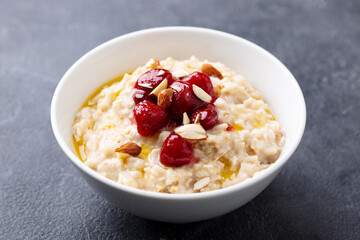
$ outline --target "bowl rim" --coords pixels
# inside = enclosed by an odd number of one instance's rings
[[[63,151],[72,162],[78,168],[94,179],[112,188],[131,194],[144,197],[156,199],[179,200],[191,200],[218,197],[222,195],[227,195],[232,193],[252,186],[270,176],[280,170],[294,152],[298,146],[304,133],[306,122],[306,108],[304,96],[298,83],[295,78],[282,62],[266,50],[254,43],[241,37],[228,33],[217,30],[199,27],[179,26],[169,26],[165,27],[150,28],[129,33],[112,39],[96,47],[89,51],[81,57],[68,69],[59,82],[56,88],[52,99],[50,113],[51,123],[53,132],[58,143]],[[130,38],[136,37],[140,37],[147,34],[154,34],[168,31],[182,31],[216,35],[220,37],[227,38],[241,42],[269,57],[287,76],[292,83],[300,98],[298,99],[301,107],[298,111],[301,119],[299,121],[299,130],[294,140],[292,145],[289,146],[288,150],[282,153],[275,163],[271,164],[269,167],[258,172],[252,177],[245,180],[234,185],[224,188],[205,192],[195,193],[166,194],[135,188],[118,183],[105,177],[93,170],[83,163],[75,153],[67,146],[65,141],[61,136],[57,119],[56,108],[59,103],[58,97],[65,83],[69,78],[74,70],[85,61],[90,56],[119,41],[125,41]]]

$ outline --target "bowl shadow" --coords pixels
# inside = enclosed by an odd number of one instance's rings
[[[293,207],[291,201],[287,201],[286,191],[280,183],[274,182],[257,197],[242,207],[228,214],[212,219],[199,222],[184,224],[173,224],[154,221],[141,218],[126,212],[118,208],[109,206],[111,208],[104,212],[106,220],[106,229],[103,229],[103,233],[107,236],[113,236],[114,238],[129,239],[321,239],[313,229],[305,227],[312,222],[311,214],[302,214],[305,212],[312,213],[312,208],[304,208],[300,211],[292,211]]]

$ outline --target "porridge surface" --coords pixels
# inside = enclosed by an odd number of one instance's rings
[[[258,172],[266,168],[278,158],[285,140],[280,126],[267,103],[265,103],[260,94],[242,76],[235,73],[219,62],[209,62],[224,75],[222,80],[211,76],[211,81],[219,97],[214,103],[218,114],[219,124],[207,131],[207,140],[192,141],[195,156],[199,161],[193,164],[185,165],[181,167],[166,167],[159,160],[159,156],[162,145],[171,132],[164,130],[150,137],[144,137],[138,134],[137,127],[133,122],[133,109],[135,104],[131,96],[131,92],[139,76],[149,70],[148,64],[138,68],[131,74],[125,74],[122,80],[102,89],[94,98],[88,100],[85,106],[77,112],[72,130],[75,141],[75,145],[81,158],[87,166],[108,178],[121,184],[150,191],[170,193],[187,193],[209,191],[230,186],[252,177]],[[195,56],[180,62],[170,58],[160,61],[161,67],[168,70],[175,76],[181,76],[200,70],[201,66],[208,61],[199,61]],[[135,157],[113,151],[119,146],[130,141],[142,147],[140,155]],[[230,132],[228,123],[233,127]]]

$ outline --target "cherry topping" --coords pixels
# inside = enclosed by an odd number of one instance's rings
[[[134,88],[131,93],[132,97],[133,95],[133,99],[135,103],[136,104],[137,104],[141,102],[146,100],[150,102],[155,103],[157,102],[157,100],[156,96],[153,95],[149,96],[149,93],[151,92],[147,92],[143,90]]]
[[[182,125],[182,123],[180,122],[178,122],[170,118],[168,123],[167,124],[164,128],[165,130],[172,131],[176,128]]]
[[[218,122],[218,117],[217,113],[215,109],[215,105],[211,104],[209,104],[205,106],[193,112],[193,113],[191,116],[191,122],[194,123],[196,118],[199,113],[200,115],[200,123],[205,130],[207,130],[213,128]]]
[[[152,69],[143,74],[138,78],[133,90],[132,93],[133,98],[136,104],[145,100],[147,100],[156,103],[156,96],[149,96],[149,93],[153,90],[166,78],[168,81],[168,85],[169,85],[173,82],[173,78],[171,73],[168,70],[164,69]]]
[[[213,98],[217,98],[216,97],[212,83],[209,77],[203,73],[199,72],[193,72],[181,80],[188,83],[191,85],[192,88],[192,84],[194,84],[201,88]]]
[[[174,120],[179,121],[181,122],[183,118],[183,113],[186,112],[190,117],[192,113],[192,112],[200,107],[204,106],[207,103],[197,98],[192,89],[192,88],[189,83],[181,81],[175,81],[177,82],[173,82],[170,86],[173,90],[172,102],[168,110],[169,113]]]
[[[228,127],[227,126],[226,131],[233,131],[234,129],[234,128],[231,124],[227,123]]]
[[[169,118],[167,113],[164,109],[157,105],[151,102],[145,101],[143,101],[135,106],[133,110],[134,115],[137,125],[137,129],[139,134],[143,136],[150,136],[156,133],[162,128],[167,125]]]
[[[166,166],[175,167],[184,165],[190,163],[193,159],[193,153],[192,146],[186,140],[176,133],[172,132],[164,142],[161,150],[160,157],[160,162]]]

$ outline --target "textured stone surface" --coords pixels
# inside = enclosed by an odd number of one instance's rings
[[[360,149],[359,145],[360,135],[360,2],[356,0],[341,1],[310,0],[276,1],[190,1],[163,1],[69,1],[23,1],[2,0],[0,6],[0,239],[238,239],[360,239]],[[74,61],[98,44],[115,37],[136,30],[166,25],[189,25],[218,29],[244,37],[266,48],[286,64],[299,82],[307,102],[308,122],[302,143],[285,168],[271,185],[255,199],[243,207],[222,217],[198,223],[182,225],[165,224],[142,219],[116,208],[92,191],[59,148],[52,134],[49,117],[50,102],[54,90],[61,77]]]

